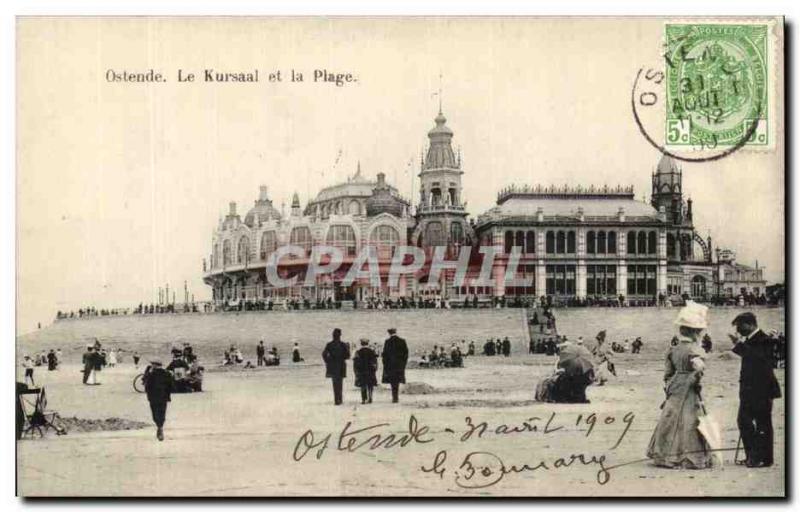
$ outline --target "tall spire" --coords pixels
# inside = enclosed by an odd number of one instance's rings
[[[439,87],[438,91],[439,107],[439,112],[438,110],[439,115],[442,115],[442,74],[440,70],[439,79]]]

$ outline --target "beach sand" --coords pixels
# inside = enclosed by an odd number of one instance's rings
[[[100,386],[82,386],[79,359],[87,341],[97,335],[105,346],[139,351],[145,360],[151,356],[167,358],[174,342],[191,341],[207,370],[203,393],[174,395],[167,414],[166,441],[157,442],[154,428],[99,432],[74,432],[18,442],[18,490],[24,496],[546,496],[782,496],[785,492],[784,399],[774,401],[775,466],[752,470],[732,464],[738,437],[737,420],[739,359],[722,355],[731,344],[725,336],[738,309],[712,309],[710,333],[716,348],[708,357],[702,392],[707,408],[721,427],[724,445],[722,469],[697,471],[661,469],[643,459],[663,401],[663,357],[677,310],[659,309],[556,310],[560,332],[591,339],[600,328],[608,329],[609,341],[642,336],[645,344],[641,355],[621,354],[615,358],[618,375],[605,386],[588,388],[589,404],[545,404],[532,401],[536,382],[551,372],[555,358],[527,354],[522,310],[470,311],[393,311],[264,313],[104,318],[62,322],[17,339],[18,355],[61,346],[67,360],[57,372],[36,368],[37,384],[46,385],[49,407],[63,416],[96,419],[115,417],[152,423],[146,397],[132,390],[133,377],[138,373],[127,353],[119,366],[100,371]],[[330,387],[319,355],[332,327],[341,327],[348,342],[365,335],[382,342],[387,327],[396,326],[413,352],[458,339],[474,340],[479,351],[487,336],[512,338],[512,357],[470,357],[462,369],[408,369],[407,382],[431,385],[430,394],[401,394],[401,403],[392,405],[387,388],[377,389],[373,405],[362,405],[350,372],[345,383],[345,405],[334,408]],[[276,344],[282,355],[282,366],[249,370],[217,370],[225,346],[238,342],[248,359],[255,359],[255,344],[263,337],[268,347]],[[756,309],[762,328],[784,330],[783,309]],[[307,362],[292,364],[289,350],[297,340]],[[382,445],[370,450],[369,436],[379,434]],[[482,437],[476,428],[469,437],[469,425],[487,424]],[[376,427],[340,438],[341,434],[372,426]],[[785,370],[776,371],[783,390]]]

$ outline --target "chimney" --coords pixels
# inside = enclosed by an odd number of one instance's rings
[[[231,201],[229,204],[229,215],[231,216],[235,216],[236,214],[236,202]]]
[[[385,185],[385,175],[382,171],[377,174],[377,188],[383,188]]]
[[[625,211],[623,207],[621,205],[617,213],[618,219],[620,222],[624,222],[625,220]]]
[[[268,199],[267,190],[267,186],[263,185],[262,184],[259,188],[259,201],[265,201]]]
[[[536,214],[537,222],[542,222],[543,220],[543,209],[541,206],[537,208]]]

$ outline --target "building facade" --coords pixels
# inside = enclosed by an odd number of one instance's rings
[[[413,206],[380,172],[373,181],[363,176],[360,165],[346,182],[324,188],[302,208],[296,193],[288,215],[275,209],[265,186],[242,221],[234,202],[211,236],[212,253],[204,264],[204,281],[212,288],[214,302],[264,301],[288,297],[316,300],[360,300],[431,295],[458,301],[468,298],[521,297],[530,298],[551,297],[556,300],[623,300],[631,302],[651,302],[674,295],[709,298],[718,279],[712,259],[711,240],[700,237],[693,226],[691,198],[684,201],[681,170],[672,159],[664,155],[653,173],[650,204],[635,200],[633,187],[573,187],[511,186],[499,192],[495,207],[471,219],[462,192],[463,164],[451,145],[454,135],[441,111],[428,134],[428,150],[420,165],[418,202]],[[470,248],[469,268],[465,283],[454,283],[455,270],[447,270],[431,283],[429,264],[393,284],[386,277],[397,247],[409,245],[423,249],[429,261],[437,247],[444,247],[448,258],[457,259],[463,248]],[[343,251],[343,264],[333,273],[314,276],[308,287],[306,281],[312,250],[317,245],[336,246]],[[375,248],[381,279],[380,285],[365,278],[344,286],[343,279],[364,247]],[[301,251],[279,259],[276,270],[279,277],[299,277],[297,286],[274,288],[267,278],[267,265],[274,252],[283,246],[298,246]],[[496,248],[489,281],[479,279],[485,247]]]

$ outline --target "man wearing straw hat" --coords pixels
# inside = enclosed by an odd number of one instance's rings
[[[758,327],[756,317],[752,312],[744,312],[737,316],[732,323],[736,328],[738,335],[729,335],[734,344],[732,351],[741,357],[740,384],[740,404],[737,417],[737,421],[746,455],[745,465],[752,468],[773,466],[773,445],[772,406],[773,399],[781,397],[780,387],[774,374],[774,341]]]

